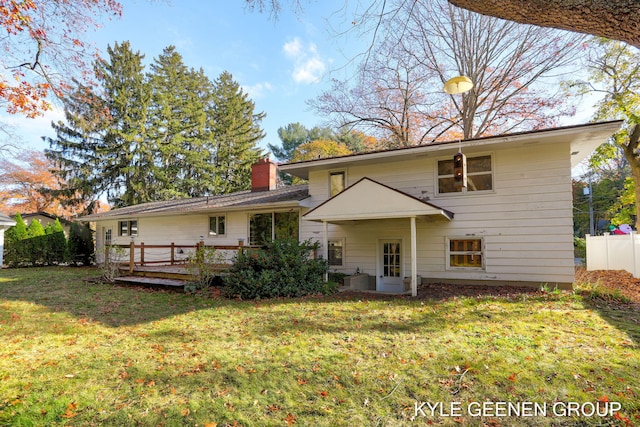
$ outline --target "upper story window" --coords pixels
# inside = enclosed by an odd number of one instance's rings
[[[330,172],[329,177],[329,182],[330,198],[338,194],[344,190],[346,185],[346,176],[345,171],[336,171],[334,172]]]
[[[216,236],[222,236],[226,234],[226,219],[224,215],[216,216],[209,217],[209,235]]]
[[[137,220],[130,220],[128,221],[118,221],[118,236],[138,236],[138,224]]]
[[[491,155],[467,157],[467,189],[456,187],[454,180],[454,175],[453,158],[445,160],[438,161],[438,194],[461,192],[493,191],[493,180],[492,157]]]

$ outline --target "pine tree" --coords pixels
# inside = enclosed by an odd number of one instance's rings
[[[207,194],[212,186],[211,172],[214,155],[206,128],[206,108],[211,95],[211,83],[201,71],[197,72],[185,66],[180,54],[176,52],[174,46],[168,46],[152,65],[148,78],[152,93],[152,101],[149,116],[148,136],[151,144],[158,148],[156,162],[158,167],[157,176],[162,185],[159,189],[157,198],[164,199],[202,195]]]
[[[56,139],[47,139],[52,148],[47,151],[47,156],[61,168],[61,176],[67,183],[66,196],[75,194],[87,198],[106,193],[110,201],[117,206],[125,206],[152,200],[149,190],[154,186],[147,180],[152,180],[153,150],[145,141],[146,116],[150,98],[149,91],[144,79],[142,60],[144,55],[132,51],[128,41],[108,47],[109,60],[96,60],[94,67],[100,90],[78,84],[65,102],[65,117],[67,123],[59,122],[53,125],[57,135]]]
[[[214,192],[218,194],[229,193],[250,188],[251,178],[251,165],[261,157],[262,153],[257,144],[265,135],[260,126],[261,120],[265,117],[264,113],[254,113],[255,106],[229,72],[225,71],[214,81],[213,96],[209,121],[210,128],[216,147]]]

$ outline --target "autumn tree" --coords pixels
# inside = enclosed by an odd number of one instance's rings
[[[594,48],[590,53],[588,64],[589,75],[587,80],[570,82],[570,86],[579,88],[582,93],[596,93],[603,96],[596,106],[595,120],[602,120],[623,119],[625,122],[620,131],[612,136],[612,144],[620,148],[630,168],[635,185],[625,187],[629,190],[633,189],[636,209],[635,216],[635,228],[639,230],[640,224],[640,154],[638,150],[640,146],[640,50],[618,41],[612,41],[605,39],[595,39]],[[611,146],[602,146],[596,154],[605,160],[615,156],[616,150]],[[632,194],[626,194],[628,199]]]
[[[0,39],[0,49],[3,53],[0,57],[0,106],[10,113],[24,114],[28,117],[35,117],[49,108],[48,95],[52,92],[58,96],[65,92],[72,77],[82,77],[82,74],[91,70],[88,62],[92,57],[92,49],[82,38],[86,31],[97,26],[101,17],[112,17],[121,15],[121,4],[114,0],[0,0],[0,25],[5,32]]]
[[[422,143],[431,138],[430,134],[433,130],[431,126],[423,122],[420,118],[431,108],[436,107],[435,102],[427,96],[433,89],[426,89],[432,72],[426,72],[420,61],[416,61],[414,56],[405,54],[406,49],[398,49],[398,44],[404,43],[402,39],[394,41],[385,40],[377,48],[360,66],[355,78],[355,85],[352,79],[341,80],[333,79],[331,89],[322,92],[315,100],[309,101],[310,106],[319,113],[332,118],[330,125],[351,129],[357,128],[388,141],[387,147],[408,146]]]
[[[294,152],[291,161],[294,162],[339,156],[351,154],[351,152],[347,146],[335,141],[318,139],[300,145]]]
[[[332,89],[323,93],[311,103],[318,112],[331,115],[338,124],[377,128],[379,137],[389,139],[393,147],[427,143],[435,140],[461,137],[465,139],[507,132],[531,130],[555,125],[559,117],[572,113],[560,91],[549,92],[544,84],[574,62],[581,52],[583,37],[537,27],[525,26],[479,15],[452,6],[441,0],[421,3],[397,1],[397,13],[379,23],[379,42],[365,59],[355,85],[347,81],[335,83]],[[461,74],[470,77],[476,86],[464,95],[446,95],[441,88],[448,78]]]
[[[66,200],[55,196],[55,190],[61,189],[61,183],[52,171],[55,166],[45,157],[44,152],[24,150],[14,157],[0,160],[0,210],[8,214],[15,212],[46,212],[57,216],[68,217],[72,216],[83,211],[85,205],[79,205],[76,209],[66,206]]]

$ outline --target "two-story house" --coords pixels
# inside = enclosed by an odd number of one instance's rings
[[[147,245],[188,244],[202,240],[208,245],[221,246],[243,244],[258,245],[269,239],[285,236],[318,241],[332,271],[369,274],[372,289],[388,292],[404,292],[406,282],[415,296],[419,280],[444,283],[542,285],[570,287],[574,279],[572,169],[620,128],[621,121],[614,121],[365,153],[279,165],[279,170],[307,180],[308,184],[276,187],[277,166],[268,160],[254,165],[252,190],[226,195],[142,204],[84,217],[97,223],[97,250],[107,244],[127,244],[132,238]],[[455,184],[453,156],[459,152],[466,154],[466,188]]]

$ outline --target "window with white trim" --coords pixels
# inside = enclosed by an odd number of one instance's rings
[[[346,175],[345,171],[335,171],[329,173],[329,182],[330,198],[338,194],[344,190],[346,186]]]
[[[451,238],[447,239],[447,268],[483,269],[484,269],[484,247],[482,238],[466,238]]]
[[[331,266],[344,266],[344,239],[335,239],[327,241],[328,247],[328,264]]]
[[[138,220],[129,220],[127,221],[118,221],[118,236],[138,236]]]
[[[437,168],[438,175],[437,178],[438,188],[437,190],[438,194],[443,194],[459,192],[472,192],[493,191],[493,168],[491,155],[483,155],[481,156],[467,156],[467,187],[463,188],[456,186],[454,180],[454,175],[453,158],[438,161]]]
[[[214,236],[224,236],[226,233],[226,218],[223,214],[218,216],[213,216],[209,217],[209,235]]]

